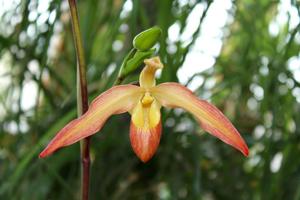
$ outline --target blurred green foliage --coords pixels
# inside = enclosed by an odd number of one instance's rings
[[[287,20],[280,26],[275,34],[269,30],[278,14],[279,0],[245,0],[233,2],[229,11],[233,20],[221,30],[223,44],[221,52],[212,68],[190,77],[189,83],[200,77],[205,81],[194,90],[202,98],[210,99],[229,117],[246,140],[250,148],[250,158],[245,158],[235,150],[211,136],[203,133],[194,119],[188,114],[179,110],[163,110],[164,127],[161,144],[154,158],[148,164],[142,164],[136,157],[131,149],[128,135],[130,115],[113,116],[99,133],[92,137],[91,199],[253,199],[257,200],[282,199],[300,200],[300,86],[299,77],[300,24],[292,25],[293,15],[288,15]],[[51,1],[24,0],[12,2],[0,16],[0,58],[2,65],[0,96],[0,199],[80,199],[80,173],[79,144],[64,148],[47,159],[38,159],[37,155],[61,127],[76,116],[76,61],[67,1]],[[78,2],[79,13],[87,63],[88,86],[90,100],[111,86],[115,80],[120,66],[124,57],[132,47],[133,36],[155,24],[163,30],[158,53],[167,67],[161,74],[159,82],[178,81],[177,73],[201,32],[206,32],[201,26],[214,2],[210,1],[156,0],[125,1],[117,0],[92,0]],[[179,26],[181,35],[188,25],[187,19],[197,4],[203,5],[203,12],[195,31],[189,40],[171,43],[169,37],[172,33],[169,28],[176,22]],[[37,95],[31,97],[34,106],[27,108],[22,102],[26,95],[28,84],[37,89]],[[300,17],[299,2],[286,0],[291,3],[293,11]],[[137,80],[138,71],[124,81],[128,83]],[[132,2],[132,10],[125,9],[128,5]],[[170,45],[174,46],[173,51],[169,51]]]

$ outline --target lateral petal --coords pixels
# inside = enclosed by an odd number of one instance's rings
[[[151,91],[152,95],[158,100],[161,105],[168,107],[179,107],[184,109],[188,111],[194,115],[201,124],[203,129],[222,140],[224,142],[234,147],[240,151],[246,156],[248,156],[248,147],[239,133],[229,120],[224,116],[220,110],[213,105],[204,100],[199,99],[187,88],[177,83],[164,83],[152,88]]]
[[[42,158],[47,156],[51,154],[58,149],[65,146],[70,145],[78,141],[95,133],[100,130],[105,122],[111,115],[116,114],[124,113],[133,108],[141,96],[143,91],[143,89],[137,86],[131,85],[119,85],[121,86],[116,86],[99,95],[91,104],[88,111],[83,115],[67,124],[64,128],[61,129],[44,150],[40,153],[39,157]]]

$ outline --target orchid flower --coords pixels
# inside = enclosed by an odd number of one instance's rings
[[[177,107],[182,108],[193,114],[204,130],[240,151],[246,156],[248,155],[248,147],[236,129],[228,119],[213,105],[204,100],[199,99],[187,88],[177,83],[173,83],[169,82],[156,85],[155,78],[155,71],[164,68],[158,57],[147,59],[144,60],[145,66],[140,74],[139,81],[140,86],[130,85],[131,84],[115,86],[98,96],[91,104],[88,111],[79,118],[72,121],[62,128],[43,151],[38,155],[42,158],[51,154],[59,148],[70,145],[84,138],[94,134],[102,128],[106,120],[112,115],[127,112],[131,113],[130,138],[132,149],[142,162],[146,162],[152,158],[156,151],[160,142],[162,127],[160,110],[162,106],[172,108]]]

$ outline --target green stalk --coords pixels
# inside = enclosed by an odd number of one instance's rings
[[[88,96],[87,91],[86,70],[84,52],[82,43],[80,30],[76,2],[76,0],[68,0],[70,8],[72,24],[72,28],[75,46],[76,51],[77,63],[77,107],[78,117],[85,113],[88,109]],[[82,164],[81,183],[82,200],[89,200],[89,196],[90,162],[90,136],[80,141],[81,160]]]

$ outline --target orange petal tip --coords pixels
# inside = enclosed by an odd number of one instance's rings
[[[40,153],[38,157],[40,158],[44,158],[46,156],[44,154]]]
[[[240,151],[244,154],[243,155],[247,157],[249,156],[249,150],[246,144],[245,143],[243,147]]]
[[[49,155],[46,151],[42,151],[39,155],[39,158],[44,158],[48,156]]]

